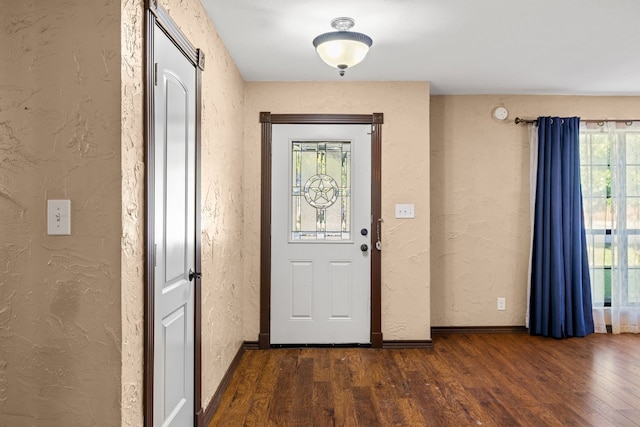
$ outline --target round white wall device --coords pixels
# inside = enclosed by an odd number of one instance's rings
[[[499,120],[504,120],[508,117],[508,112],[506,108],[501,106],[494,109],[493,114],[494,117]]]

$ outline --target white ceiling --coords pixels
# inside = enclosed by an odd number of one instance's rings
[[[586,95],[640,95],[640,0],[201,0],[245,80],[250,81],[394,81],[431,81],[432,94],[563,94]],[[357,21],[353,31],[365,33],[373,39],[373,45],[366,59],[341,77],[318,57],[312,45],[313,37],[332,30],[329,21],[338,16],[349,16]]]

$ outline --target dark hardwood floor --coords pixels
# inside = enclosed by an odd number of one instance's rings
[[[245,352],[209,426],[537,426],[640,426],[640,335],[610,335],[596,334],[580,339],[557,340],[520,334],[452,334],[433,336],[434,348],[397,350],[322,348],[251,350]]]

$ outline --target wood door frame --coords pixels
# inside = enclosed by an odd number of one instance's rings
[[[360,114],[272,114],[268,112],[261,112],[259,118],[261,125],[261,222],[260,261],[260,330],[258,340],[259,348],[264,349],[270,348],[270,309],[271,287],[271,204],[272,190],[271,186],[272,160],[271,156],[272,130],[272,124],[372,124],[371,140],[372,146],[371,182],[372,238],[376,226],[382,227],[381,218],[381,127],[383,123],[383,113],[374,113],[370,115]],[[372,248],[371,255],[371,301],[370,318],[371,322],[370,339],[372,347],[381,349],[383,342],[381,327],[381,251]]]
[[[154,237],[155,216],[154,177],[155,169],[154,165],[155,159],[154,147],[155,133],[154,82],[155,78],[154,55],[154,31],[156,24],[194,66],[196,71],[195,150],[195,270],[201,272],[201,169],[200,165],[201,153],[202,73],[204,69],[205,58],[202,50],[194,47],[171,18],[166,10],[159,5],[156,0],[146,0],[145,11],[145,50],[144,67],[146,74],[144,82],[145,182],[145,276],[144,309],[144,365],[143,369],[144,417],[144,426],[153,427],[154,359],[154,279],[155,242]],[[202,425],[204,415],[201,392],[201,278],[196,278],[194,288],[194,417],[197,427]]]

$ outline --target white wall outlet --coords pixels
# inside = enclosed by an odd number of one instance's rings
[[[396,213],[395,217],[398,218],[415,218],[414,204],[397,204],[395,205]]]
[[[70,224],[70,200],[48,200],[47,209],[47,235],[71,235]]]
[[[498,297],[497,300],[497,310],[503,311],[506,310],[506,298],[502,297]]]

